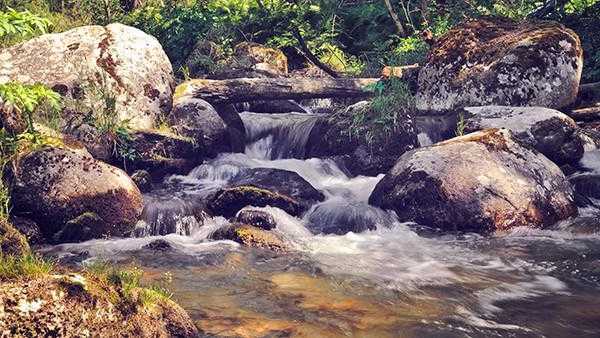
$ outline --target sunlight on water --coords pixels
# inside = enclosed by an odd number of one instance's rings
[[[491,237],[468,234],[416,233],[417,225],[399,222],[395,214],[367,205],[369,195],[382,177],[350,177],[330,159],[303,159],[303,148],[315,121],[314,116],[295,114],[273,115],[242,113],[250,141],[244,154],[221,154],[184,175],[172,176],[158,189],[145,195],[146,207],[137,238],[97,240],[76,244],[67,244],[45,249],[50,254],[67,257],[84,253],[87,260],[106,259],[127,264],[134,262],[157,274],[166,271],[173,272],[175,297],[192,315],[202,329],[216,335],[264,336],[270,332],[292,332],[291,336],[339,336],[366,335],[394,338],[399,331],[413,337],[446,335],[450,336],[533,335],[555,329],[558,335],[576,328],[571,319],[583,317],[599,319],[600,237],[597,232],[581,233],[570,230],[581,218],[598,224],[596,209],[582,209],[579,219],[566,221],[549,230],[519,228]],[[212,241],[208,239],[213,232],[230,223],[222,217],[210,217],[203,209],[203,200],[217,189],[225,187],[248,168],[275,168],[295,172],[325,194],[326,200],[316,204],[301,218],[293,217],[278,208],[256,208],[272,215],[277,225],[274,231],[289,243],[295,252],[277,255],[243,247],[231,241]],[[595,169],[600,168],[600,156],[593,151],[586,154],[581,164]],[[166,240],[172,247],[167,251],[155,252],[145,247],[158,239]],[[582,334],[600,334],[598,325],[588,324]],[[588,312],[575,314],[568,309],[573,302]],[[356,231],[336,234],[343,224]],[[531,303],[544,302],[547,306],[532,307]],[[525,309],[529,312],[524,318],[520,313]]]

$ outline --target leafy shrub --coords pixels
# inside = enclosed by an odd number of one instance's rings
[[[11,44],[16,43],[33,36],[37,34],[41,34],[46,33],[51,23],[48,19],[34,14],[26,10],[24,11],[17,11],[11,8],[6,11],[0,11],[0,47],[5,47]]]
[[[380,81],[368,89],[375,91],[375,95],[368,105],[366,105],[360,109],[346,111],[346,110],[339,111],[332,116],[331,120],[336,122],[340,126],[346,129],[346,133],[351,140],[354,139],[364,140],[368,145],[381,144],[386,144],[391,141],[401,123],[400,119],[404,117],[414,109],[414,98],[407,84],[396,78],[391,78],[388,80]]]
[[[19,112],[25,114],[25,118],[27,122],[27,128],[29,132],[34,132],[33,121],[35,112],[41,112],[45,117],[55,116],[60,109],[61,99],[60,95],[42,84],[26,85],[14,82],[10,82],[5,84],[0,84],[0,96],[6,104],[10,105]]]

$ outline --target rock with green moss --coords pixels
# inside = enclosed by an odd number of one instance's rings
[[[208,201],[208,206],[211,212],[216,215],[220,215],[229,218],[235,216],[237,212],[247,206],[252,206],[261,207],[270,206],[279,208],[285,211],[292,216],[299,216],[307,209],[295,199],[285,195],[264,189],[251,186],[237,186],[235,187],[222,189],[215,193]]]
[[[418,146],[417,134],[411,116],[405,113],[402,107],[387,107],[386,111],[373,109],[372,102],[362,101],[319,120],[311,132],[307,146],[308,157],[331,157],[341,164],[353,175],[365,175],[374,176],[387,172],[402,154]]]
[[[143,210],[143,200],[140,192],[126,173],[117,168],[96,160],[84,149],[46,147],[23,156],[16,162],[11,174],[10,189],[15,215],[31,218],[39,225],[45,238],[52,240],[56,234],[60,233],[59,238],[75,241],[108,236],[122,236],[131,233]],[[79,223],[84,228],[74,230]],[[94,222],[89,216],[94,214]]]
[[[27,241],[24,235],[17,230],[6,220],[0,218],[0,254],[3,255],[21,256],[28,252],[29,252],[29,246]]]
[[[286,252],[291,250],[290,245],[284,241],[282,237],[273,232],[262,229],[246,224],[238,223],[226,226],[214,232],[211,236],[212,239],[217,240],[230,240],[246,246],[270,250],[278,252]]]
[[[557,109],[568,106],[576,99],[583,66],[583,52],[580,40],[576,33],[556,22],[527,20],[518,22],[506,18],[490,17],[471,19],[458,25],[437,40],[433,46],[427,62],[419,73],[416,103],[418,110],[441,112],[469,106],[495,105],[516,106],[538,106]]]
[[[10,216],[10,222],[18,231],[24,235],[30,245],[42,244],[45,242],[44,237],[38,224],[29,218],[16,216]]]
[[[145,130],[143,131],[135,131],[128,135],[126,139],[122,139],[117,152],[117,158],[116,163],[124,163],[124,167],[130,172],[137,170],[144,170],[148,172],[154,182],[157,182],[167,175],[174,174],[185,174],[204,160],[204,148],[202,144],[196,143],[194,139],[178,135],[172,132],[164,131]]]
[[[188,314],[174,302],[152,290],[137,287],[125,290],[122,286],[117,285],[89,274],[58,274],[11,280],[0,283],[0,332],[3,336],[20,337],[40,337],[44,336],[75,337],[197,337],[199,334]]]

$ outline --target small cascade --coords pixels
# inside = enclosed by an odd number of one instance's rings
[[[245,126],[246,130],[247,143],[245,152],[249,157],[259,159],[269,159],[271,160],[289,158],[306,158],[306,145],[309,139],[310,134],[319,116],[319,115],[296,113],[274,114],[261,114],[245,112],[240,114]]]

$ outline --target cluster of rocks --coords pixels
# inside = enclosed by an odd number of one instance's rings
[[[554,22],[514,22],[505,19],[483,18],[464,22],[436,41],[416,81],[416,110],[400,113],[386,141],[367,143],[362,139],[348,137],[347,120],[371,107],[369,102],[359,102],[316,122],[307,140],[305,156],[333,158],[353,175],[385,175],[371,194],[369,204],[396,213],[399,219],[449,231],[495,232],[521,226],[545,228],[577,214],[576,205],[588,205],[597,199],[597,175],[564,176],[577,170],[589,134],[581,130],[573,119],[559,111],[576,100],[582,69],[582,50],[577,34]],[[63,110],[61,144],[20,154],[4,174],[13,203],[10,222],[0,219],[0,253],[18,255],[27,251],[30,244],[75,242],[114,236],[130,236],[144,209],[143,193],[168,174],[183,173],[219,153],[243,151],[246,131],[239,110],[269,112],[299,111],[304,109],[292,100],[213,105],[192,95],[190,81],[176,87],[171,64],[157,40],[136,29],[119,24],[80,27],[61,34],[48,34],[0,51],[0,82],[42,83],[61,93],[65,98],[87,103],[92,113],[109,108],[115,123],[128,124],[128,133],[104,132],[88,121],[90,111]],[[378,209],[362,209],[354,215],[332,215],[334,209],[354,207],[337,202],[316,205],[326,197],[295,172],[276,169],[244,169],[204,201],[205,212],[229,218],[232,224],[211,234],[213,239],[228,239],[247,245],[282,252],[290,251],[290,245],[273,230],[277,223],[270,213],[249,207],[276,207],[295,217],[304,217],[310,209],[308,221],[311,231],[340,234],[373,229],[373,219],[389,215]],[[249,42],[236,46],[233,56],[226,59],[215,44],[203,41],[198,44],[186,63],[193,76],[219,79],[241,77],[279,77],[288,75],[287,59],[282,52]],[[52,321],[54,305],[76,304],[68,316],[77,322],[86,314],[97,314],[99,299],[76,303],[77,289],[63,287],[60,278],[17,285],[3,284],[0,291],[6,304],[43,289],[58,290],[53,298],[43,292],[48,308],[36,313],[40,321]],[[113,310],[110,325],[139,320],[172,323],[154,327],[153,335],[176,334],[183,336],[196,334],[175,304],[163,304],[158,312],[139,314]],[[12,134],[23,130],[23,117],[0,102],[1,127]],[[435,129],[427,138],[436,144],[423,146],[421,119]],[[319,220],[326,216],[333,222],[325,227]],[[159,242],[151,248],[169,249]],[[86,323],[87,330],[98,323]],[[39,67],[42,54],[45,67]]]
[[[306,145],[306,157],[332,157],[353,175],[373,175],[387,173],[370,197],[370,204],[395,211],[401,220],[449,230],[487,232],[519,226],[545,227],[575,214],[574,192],[564,173],[577,167],[585,149],[581,130],[571,118],[557,110],[575,101],[582,68],[582,50],[577,34],[554,22],[532,22],[516,23],[506,19],[484,18],[461,24],[436,41],[417,79],[416,110],[400,114],[386,142],[367,143],[358,138],[349,138],[346,120],[370,107],[370,102],[359,102],[315,123]],[[93,95],[90,85],[114,97],[118,121],[130,123],[131,132],[125,137],[116,133],[103,133],[88,123],[73,124],[82,112],[63,111],[64,145],[23,154],[7,174],[19,227],[29,238],[56,243],[130,234],[142,212],[143,200],[140,189],[146,191],[168,174],[185,173],[206,159],[224,152],[240,152],[245,144],[245,129],[238,110],[268,106],[293,111],[301,107],[292,101],[253,102],[247,107],[233,104],[213,105],[192,95],[192,82],[181,83],[176,89],[171,65],[157,40],[132,27],[115,25],[82,27],[60,34],[48,34],[0,52],[0,72],[0,81],[14,80],[26,83],[44,83],[68,97],[101,105],[103,96]],[[245,206],[276,206],[294,216],[302,216],[316,203],[324,200],[324,196],[294,172],[271,169],[248,169],[206,200],[206,211],[233,219]],[[289,76],[286,56],[279,51],[252,43],[239,44],[231,57],[225,58],[215,45],[202,40],[186,62],[194,76],[216,78]],[[422,147],[418,119],[430,116],[450,119],[450,123],[434,123],[437,144]],[[38,50],[46,50],[50,64],[43,69],[31,66],[39,62]],[[160,124],[167,125],[169,131],[156,131]],[[449,140],[455,130],[463,135]],[[205,62],[216,63],[208,71]]]

